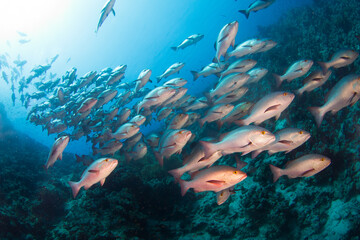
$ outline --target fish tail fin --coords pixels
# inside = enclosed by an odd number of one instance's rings
[[[313,116],[314,116],[317,126],[320,127],[321,124],[323,120],[324,114],[321,110],[321,108],[319,107],[309,107],[308,109]]]
[[[244,14],[247,20],[249,17],[249,12],[245,10],[240,10],[237,12]]]
[[[180,179],[183,174],[183,170],[182,172],[180,168],[176,168],[178,169],[174,169],[167,172],[172,175],[174,178],[175,183],[179,182]]]
[[[172,47],[170,48],[174,51],[177,51],[179,49],[176,47]]]
[[[198,72],[194,71],[191,71],[191,73],[193,76],[193,81],[196,81],[198,78],[199,77]]]
[[[275,79],[276,83],[276,87],[279,88],[283,80],[280,75],[276,74],[273,74],[273,76]]]
[[[199,141],[199,142],[201,145],[204,151],[204,153],[205,157],[209,157],[210,156],[215,152],[217,151],[216,145],[214,143],[203,141]]]
[[[154,154],[159,163],[162,168],[163,166],[163,161],[164,163],[163,158],[163,157],[158,151],[154,151]]]
[[[269,164],[270,169],[273,175],[273,182],[276,182],[280,176],[281,177],[283,175],[282,173],[282,169],[279,168],[271,164]]]
[[[328,66],[327,66],[326,62],[317,61],[319,62],[317,62],[321,68],[324,75],[325,75],[328,70]]]
[[[181,188],[181,194],[183,197],[190,188],[189,183],[190,182],[184,181],[186,180],[179,179],[179,183]]]
[[[68,183],[70,186],[72,190],[73,196],[75,199],[81,187],[79,183],[80,182],[76,182],[68,181]]]

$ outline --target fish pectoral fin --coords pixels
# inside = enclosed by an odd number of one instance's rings
[[[227,38],[229,34],[227,34],[221,38],[218,42],[221,42]]]
[[[58,158],[60,159],[58,160],[62,160],[62,153],[60,153]]]
[[[107,178],[104,178],[101,180],[100,181],[101,186],[103,186],[106,179]]]
[[[280,106],[282,105],[278,104],[275,104],[277,105],[273,105],[267,108],[264,112],[265,113],[269,111],[277,110],[279,107]]]
[[[281,112],[275,116],[275,119],[278,120],[280,118],[281,114]]]
[[[97,174],[98,173],[101,171],[97,170],[90,169],[89,171],[88,169],[88,172]]]
[[[226,182],[225,181],[217,180],[207,180],[209,181],[205,181],[208,183],[216,186],[219,187],[223,186]]]
[[[300,69],[296,69],[295,72],[299,72],[303,71],[303,68],[298,68]]]
[[[287,145],[289,145],[293,144],[293,141],[287,140],[281,140],[277,142]]]
[[[159,98],[157,97],[148,97],[144,99],[148,100],[153,100]]]
[[[315,170],[316,169],[311,168],[313,169],[310,169],[304,172],[299,176],[303,177],[308,177],[313,175]]]
[[[176,145],[176,143],[175,143],[168,145],[162,148],[167,149],[174,148]]]
[[[115,16],[115,12],[113,8],[111,10],[114,16]]]

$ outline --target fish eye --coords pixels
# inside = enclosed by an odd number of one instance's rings
[[[108,160],[110,159],[105,159],[106,162],[110,161]]]
[[[287,93],[285,92],[284,91],[283,96],[287,96]]]
[[[182,130],[178,133],[183,134],[184,132],[184,130]]]
[[[219,195],[222,197],[223,196],[223,192]]]
[[[238,172],[239,171],[234,171],[234,174],[237,174]]]
[[[321,157],[321,161],[324,161],[326,159],[322,158]]]
[[[299,134],[303,134],[303,131],[299,131]]]
[[[265,135],[266,132],[265,131],[261,131],[261,134],[264,135]]]
[[[303,61],[305,62],[309,61],[307,60]]]

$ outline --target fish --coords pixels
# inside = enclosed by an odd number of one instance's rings
[[[268,72],[268,70],[264,68],[260,67],[261,68],[256,68],[252,69],[246,73],[250,76],[246,84],[249,84],[256,83],[265,76]]]
[[[172,112],[173,111],[172,108],[166,107],[162,108],[158,113],[157,116],[157,120],[160,121],[168,117]]]
[[[81,105],[77,111],[78,113],[82,113],[87,111],[91,109],[93,108],[91,107],[94,107],[98,100],[95,98],[87,98]]]
[[[239,12],[245,15],[246,19],[250,18],[249,17],[250,12],[256,12],[258,11],[266,8],[273,4],[276,1],[274,0],[256,0],[250,4],[248,8],[243,10],[239,10]]]
[[[233,189],[235,188],[231,187],[229,188],[227,188],[218,192],[217,193],[217,203],[218,205],[222,205],[223,203],[227,201],[227,200],[230,196],[230,195],[235,193]]]
[[[175,183],[178,182],[181,177],[185,172],[193,173],[203,168],[212,166],[214,163],[222,157],[221,151],[217,151],[207,158],[205,158],[203,150],[199,147],[198,147],[194,153],[193,151],[189,157],[191,157],[190,158],[182,167],[168,171],[169,175],[170,174],[174,177]]]
[[[181,195],[184,196],[189,189],[193,188],[195,193],[201,192],[208,191],[218,192],[227,188],[229,188],[244,180],[247,176],[247,174],[235,168],[229,166],[221,165],[217,165],[219,166],[214,166],[207,169],[198,171],[189,182],[181,179],[179,179],[181,190]]]
[[[95,32],[97,33],[99,29],[102,25],[105,20],[108,16],[111,11],[115,17],[115,12],[113,8],[116,0],[108,0],[105,4],[101,11],[100,19],[99,20],[96,31]]]
[[[187,80],[183,78],[175,78],[173,79],[172,79],[164,83],[163,86],[174,87],[182,87],[187,84]]]
[[[64,150],[68,144],[69,140],[70,140],[69,136],[63,136],[57,139],[56,139],[52,146],[48,156],[48,158],[44,166],[43,166],[46,171],[49,167],[52,167],[57,160],[58,159],[62,160],[62,155]]]
[[[139,115],[140,110],[143,108],[147,109],[153,106],[161,105],[163,103],[171,97],[176,93],[176,89],[169,87],[159,86],[161,87],[158,87],[149,92],[144,98],[137,106],[137,112]]]
[[[213,74],[218,74],[222,71],[223,71],[226,66],[226,64],[224,63],[220,63],[214,62],[216,63],[211,63],[201,69],[199,72],[195,71],[191,71],[191,73],[193,76],[193,81],[196,81],[200,76],[207,77]]]
[[[25,44],[30,42],[32,40],[28,39],[20,39],[19,42],[21,44]]]
[[[217,202],[218,205],[222,205],[223,203],[227,201],[227,200],[230,196],[231,195],[235,194],[236,190],[235,192],[234,186],[227,188],[218,192],[216,196]],[[239,171],[240,170],[247,165],[247,163],[242,161],[235,155],[236,163],[236,167]]]
[[[181,153],[182,149],[186,144],[189,140],[192,135],[191,131],[183,129],[171,129],[173,130],[168,130],[164,133],[160,139],[158,147],[154,152],[155,156],[159,163],[162,168],[163,164],[163,158],[170,158],[173,154],[177,153]]]
[[[276,138],[276,140],[270,144],[264,147],[252,152],[252,153],[251,157],[254,158],[258,156],[262,151],[266,151],[267,150],[269,155],[271,155],[275,153],[285,151],[286,154],[305,143],[311,136],[310,133],[304,130],[296,128],[284,128],[275,133],[274,134]]]
[[[360,96],[360,75],[351,74],[344,77],[338,82],[336,83],[334,87],[330,90],[325,99],[325,104],[320,107],[309,107],[308,109],[315,119],[317,125],[319,128],[323,120],[324,116],[327,112],[331,111],[332,114],[336,114],[341,109],[350,105],[352,106],[359,100]]]
[[[221,73],[222,78],[223,77],[229,74],[234,73],[243,73],[248,71],[252,68],[257,64],[257,61],[256,61],[252,59],[241,59],[232,63],[226,70]]]
[[[131,137],[138,133],[140,129],[138,125],[134,123],[125,123],[118,128],[115,133],[110,134],[110,139],[113,138],[118,139],[116,140],[126,139]]]
[[[313,64],[313,60],[309,60],[305,59],[307,60],[300,60],[292,64],[283,75],[281,75],[273,74],[274,78],[275,78],[277,87],[280,87],[281,83],[285,80],[287,80],[289,82],[290,82],[294,79],[298,78],[304,75],[309,71]]]
[[[189,115],[185,113],[178,113],[180,114],[176,114],[171,120],[167,127],[167,129],[179,129],[183,127],[185,125],[189,118]]]
[[[267,95],[262,98],[256,103],[255,103],[250,112],[249,116],[243,119],[234,122],[238,125],[248,125],[254,122],[257,125],[268,119],[274,117],[278,119],[283,111],[289,106],[295,97],[294,93],[280,91],[278,92],[273,92]]]
[[[233,110],[234,106],[230,104],[218,104],[211,108],[203,118],[199,119],[199,120],[200,127],[204,127],[202,126],[207,122],[213,122],[218,120],[224,117]]]
[[[256,51],[256,53],[264,52],[268,51],[273,48],[277,45],[277,42],[276,42],[271,39],[262,39],[262,43],[263,41],[264,43],[263,47]]]
[[[230,45],[234,47],[235,43],[235,38],[237,34],[239,25],[237,21],[233,21],[233,22],[226,24],[221,30],[216,41],[215,45],[216,53],[213,62],[216,62],[220,64],[220,60],[221,56],[225,57],[227,51],[230,46]]]
[[[217,96],[223,95],[237,89],[241,87],[246,83],[250,76],[248,74],[244,73],[232,73],[219,80],[219,82],[215,88],[215,89],[210,90],[209,97],[213,98]]]
[[[151,83],[150,77],[152,73],[153,72],[149,69],[145,69],[141,71],[138,77],[135,81],[136,81],[135,89],[135,93],[137,92],[146,85],[146,83],[150,81]]]
[[[227,54],[226,53],[225,59],[228,59],[232,57],[241,58],[241,57],[255,53],[259,50],[264,46],[266,42],[261,39],[250,39],[236,46],[234,50]]]
[[[158,83],[164,78],[166,78],[175,73],[179,73],[179,72],[185,65],[185,63],[181,62],[177,62],[173,64],[169,67],[169,68],[165,70],[165,72],[161,75],[157,77],[157,81]]]
[[[147,153],[147,146],[142,142],[140,142],[136,144],[131,152],[127,152],[125,153],[125,157],[127,161],[128,162],[132,160],[136,161],[144,157]]]
[[[359,54],[357,51],[350,49],[341,49],[334,54],[328,62],[318,62],[318,63],[322,69],[324,75],[325,75],[329,68],[340,68],[351,64],[358,58]]]
[[[195,44],[201,40],[202,38],[203,40],[204,35],[202,34],[194,34],[190,36],[185,39],[182,43],[175,47],[171,47],[172,50],[176,51],[180,49],[183,49],[190,46]]]
[[[153,148],[158,146],[160,139],[160,138],[157,134],[153,133],[151,134],[150,135],[146,137],[146,142],[150,147],[154,147]]]
[[[96,104],[92,107],[96,109],[99,108],[109,102],[117,96],[118,91],[114,89],[108,89],[104,91],[97,97],[97,101]]]
[[[84,172],[81,177],[80,181],[76,182],[68,181],[68,183],[70,186],[72,190],[73,196],[75,199],[79,192],[79,191],[83,186],[85,190],[86,190],[90,188],[90,187],[99,181],[102,187],[107,177],[111,174],[118,164],[118,160],[110,158],[100,158],[92,163]]]
[[[206,97],[203,97],[196,99],[192,104],[184,108],[184,111],[187,112],[191,110],[197,110],[208,107],[209,105],[207,100]]]
[[[119,140],[116,140],[108,142],[104,145],[100,147],[102,148],[97,148],[94,146],[92,146],[93,155],[98,155],[96,154],[105,155],[112,155],[112,156],[119,150],[123,147],[123,146],[122,142],[118,141]]]
[[[234,106],[234,107],[232,111],[224,117],[218,121],[218,127],[220,128],[226,123],[231,123],[247,115],[249,110],[253,105],[253,103],[247,102],[242,102]]]
[[[232,103],[237,101],[241,98],[247,93],[248,89],[249,88],[244,87],[240,87],[240,88],[234,90],[222,96],[214,101],[214,105],[221,104],[225,104]]]
[[[313,176],[326,168],[331,164],[331,160],[327,157],[319,154],[308,154],[287,163],[284,169],[279,168],[271,164],[269,166],[273,175],[273,182],[276,182],[281,176],[286,175],[290,178],[307,177]]]
[[[128,123],[132,123],[137,125],[138,126],[142,125],[146,120],[146,117],[142,115],[138,115],[134,116],[131,120],[130,119]]]
[[[304,80],[304,86],[294,91],[296,94],[301,96],[304,92],[310,92],[319,87],[323,85],[329,78],[332,72],[333,71],[329,70],[324,74],[322,70],[315,70],[315,71],[308,75]]]
[[[238,152],[241,152],[243,156],[252,151],[257,150],[275,141],[276,139],[275,135],[270,132],[264,128],[256,126],[244,126],[235,129],[229,132],[224,134],[220,137],[219,141],[214,143],[205,141],[199,141],[202,145],[206,157],[208,157],[212,154],[217,151],[221,151],[222,155],[226,155]]]

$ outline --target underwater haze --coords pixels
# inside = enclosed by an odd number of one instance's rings
[[[0,3],[0,239],[303,239],[358,240],[360,235],[360,122],[359,118],[360,80],[360,17],[358,0],[224,0],[147,1],[143,0],[74,1],[14,0]]]

